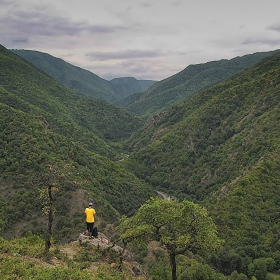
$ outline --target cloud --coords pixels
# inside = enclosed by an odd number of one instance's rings
[[[86,68],[100,76],[108,80],[118,77],[135,77],[138,79],[147,79],[160,80],[164,77],[171,76],[174,72],[178,72],[183,69],[179,65],[176,70],[172,69],[171,65],[167,66],[169,64],[166,60],[167,57],[172,57],[170,56],[174,54],[164,53],[155,53],[153,57],[150,57],[151,53],[146,56],[142,56],[147,52],[137,50],[139,51],[133,53],[134,58],[130,58],[132,57],[131,51],[129,51],[129,55],[125,56],[114,56],[115,58],[117,57],[120,59],[105,60],[101,60],[97,59],[93,61],[89,59],[87,59],[84,65],[87,64]],[[135,56],[137,52],[138,56]]]
[[[108,80],[118,77],[123,77],[132,76],[141,79],[146,79],[161,80],[161,79],[172,75],[177,72],[181,71],[186,66],[179,61],[182,61],[182,56],[191,55],[195,52],[192,51],[188,52],[179,51],[175,52],[168,50],[167,51],[156,49],[152,50],[128,49],[129,50],[100,52],[99,51],[93,52],[88,52],[83,58],[84,62],[78,66],[87,69],[100,76]],[[77,61],[75,61],[75,57],[67,57],[67,61],[77,66]],[[178,62],[175,66],[172,60],[177,57]]]
[[[280,32],[280,23],[279,23],[272,25],[267,28],[267,30],[272,30],[273,31]]]
[[[14,39],[12,39],[12,42],[15,44],[24,44],[28,43],[29,39],[25,37],[20,38],[19,36],[18,38]]]
[[[1,6],[8,5],[6,6],[16,3],[16,1],[6,0],[0,0],[0,4]]]
[[[262,38],[258,38],[252,39],[254,38],[249,38],[242,42],[243,45],[258,44],[273,46],[278,46],[280,43],[280,38],[278,39]]]
[[[170,76],[170,72],[162,66],[162,64],[158,62],[145,62],[139,61],[138,64],[135,60],[130,62],[128,61],[124,62],[106,65],[95,65],[90,67],[92,72],[95,73],[97,72],[101,74],[102,77],[108,80],[118,77],[135,77],[138,79],[146,79],[161,80],[163,72],[166,76]],[[149,73],[149,76],[146,74]],[[118,75],[115,74],[118,73]]]
[[[148,8],[152,6],[150,2],[141,2],[140,5],[141,7]]]
[[[144,58],[155,58],[164,56],[165,55],[161,52],[163,51],[155,50],[123,50],[125,51],[105,52],[91,52],[85,55],[88,57],[92,60],[100,61],[111,60],[133,59]]]
[[[174,6],[178,6],[182,5],[182,2],[180,0],[176,0],[172,2],[173,7]]]
[[[75,22],[70,20],[66,18],[53,16],[47,14],[43,12],[22,11],[20,12],[14,13],[13,17],[8,16],[0,20],[0,22],[5,22],[6,26],[11,28],[15,28],[19,31],[23,32],[26,34],[45,36],[68,35],[78,35],[84,31],[88,31],[91,33],[110,33],[114,32],[119,29],[123,28],[119,26],[97,25],[93,25],[86,22]]]
[[[3,45],[7,45],[9,47],[17,47],[16,44],[24,45],[24,43],[35,46],[44,38],[49,37],[49,41],[45,44],[50,44],[55,41],[63,43],[62,38],[68,37],[70,39],[78,38],[86,34],[89,36],[95,35],[110,34],[117,32],[124,29],[121,25],[93,24],[86,21],[75,21],[68,18],[53,14],[49,14],[47,10],[39,10],[39,8],[33,8],[35,9],[14,11],[10,10],[10,12],[5,14],[0,17],[0,26],[5,26],[5,28],[1,30],[1,40]],[[66,40],[63,41],[67,44]]]
[[[215,0],[211,1],[207,0],[189,1],[177,0],[163,1],[157,0],[151,1],[145,0],[133,1],[129,0],[117,1],[106,0],[98,1],[86,0],[82,1],[66,0],[57,1],[53,0],[0,0],[0,32],[1,44],[8,48],[31,49],[48,53],[56,57],[63,57],[70,63],[91,71],[103,77],[132,76],[139,78],[149,78],[158,79],[167,77],[183,69],[188,65],[238,56],[259,51],[268,51],[275,48],[279,48],[280,42],[279,34],[280,26],[277,0],[269,0],[269,6],[266,2],[250,0],[224,1]],[[256,9],[251,9],[252,5],[256,5]]]

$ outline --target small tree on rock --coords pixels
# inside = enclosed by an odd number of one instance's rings
[[[220,241],[217,235],[216,227],[212,220],[208,215],[207,210],[199,205],[186,200],[182,202],[175,200],[168,201],[157,198],[152,198],[141,206],[136,215],[130,218],[123,217],[118,228],[121,232],[121,238],[125,243],[146,244],[150,241],[157,240],[167,251],[169,256],[173,280],[177,280],[176,263],[176,256],[188,252],[196,252],[202,249],[204,252],[213,250],[220,246]]]

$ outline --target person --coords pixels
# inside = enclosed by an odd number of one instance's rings
[[[89,204],[89,207],[86,208],[84,212],[86,217],[86,222],[88,233],[90,238],[92,238],[92,234],[94,226],[94,221],[96,213],[95,209],[93,208],[93,204],[91,201]]]

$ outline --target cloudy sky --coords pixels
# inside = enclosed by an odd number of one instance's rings
[[[11,49],[30,49],[48,53],[56,57],[61,58],[70,63],[88,70],[107,80],[117,77],[133,76],[138,79],[161,80],[179,72],[189,65],[224,59],[230,59],[234,57],[257,52],[280,49],[280,0],[274,0],[0,0],[0,43],[5,47]]]

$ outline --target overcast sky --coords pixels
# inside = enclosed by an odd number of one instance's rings
[[[130,76],[141,79],[161,80],[179,72],[189,65],[203,63],[214,60],[227,59],[252,53],[280,49],[280,0],[275,0],[0,0],[0,32],[1,44],[5,47],[11,49],[28,49],[41,51],[63,59],[72,64],[88,70],[107,80],[117,77],[125,77]]]

